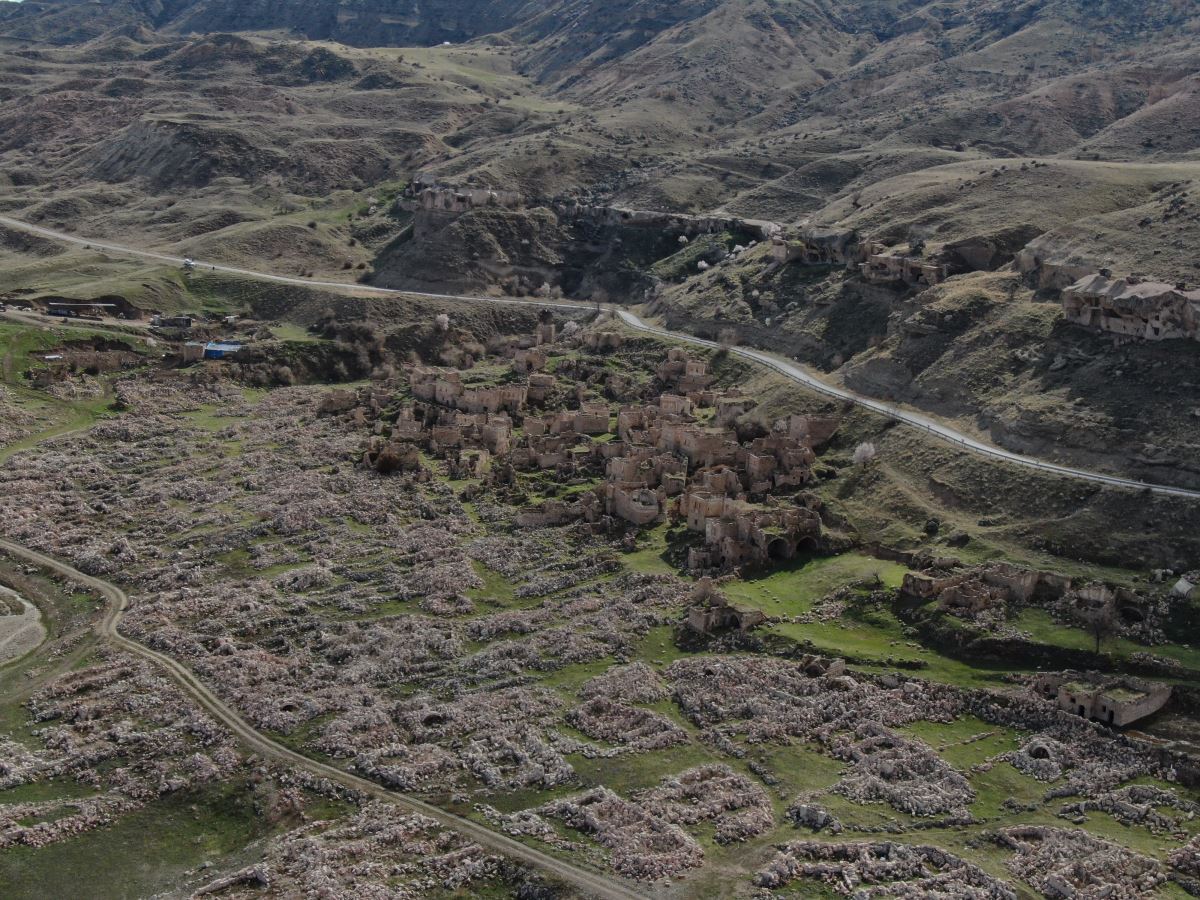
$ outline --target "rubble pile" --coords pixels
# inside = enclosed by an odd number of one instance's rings
[[[620,874],[633,878],[653,880],[675,875],[689,868],[701,866],[704,854],[701,846],[681,828],[651,813],[638,804],[622,798],[609,789],[600,787],[579,796],[552,801],[536,809],[536,814],[561,820],[569,827],[591,836],[609,851],[612,867]]]
[[[715,840],[721,844],[740,842],[770,830],[774,825],[773,809],[769,798],[760,786],[724,765],[704,765],[663,780],[662,784],[638,795],[635,800],[642,807],[663,820],[679,825],[692,826],[702,822],[712,822],[715,827]]]
[[[661,713],[613,701],[603,697],[594,697],[568,712],[566,718],[568,723],[593,739],[626,745],[630,750],[657,750],[685,743],[689,740],[686,732]]]
[[[1079,830],[1066,830],[1042,826],[1018,826],[998,832],[994,839],[1001,848],[1014,852],[1007,865],[1016,876],[1032,885],[1049,897],[1073,898],[1079,900],[1101,900],[1105,898],[1126,898],[1134,900],[1156,896],[1158,888],[1168,879],[1166,869],[1156,861]]]
[[[37,419],[20,404],[10,389],[0,384],[0,446],[6,446],[13,443],[37,430]]]
[[[1181,798],[1173,791],[1150,785],[1139,785],[1135,784],[1102,794],[1096,797],[1066,804],[1058,812],[1063,818],[1074,819],[1094,811],[1107,813],[1126,826],[1142,825],[1155,833],[1186,833],[1183,822],[1193,820],[1200,811],[1200,804]],[[1166,810],[1171,810],[1179,814],[1174,816],[1167,814]]]
[[[229,734],[189,701],[147,662],[108,651],[101,663],[57,677],[40,690],[26,703],[43,747],[31,750],[6,740],[0,765],[0,784],[7,788],[54,779],[71,780],[101,793],[95,796],[0,805],[0,846],[41,847],[108,824],[162,796],[229,780],[243,763]]]
[[[967,779],[948,764],[925,743],[907,738],[877,723],[864,722],[855,729],[852,736],[840,735],[833,742],[830,749],[834,756],[852,764],[832,790],[858,803],[885,802],[898,811],[921,817],[949,814],[964,822],[972,820],[967,808],[975,799],[975,793]]]
[[[426,816],[399,813],[392,804],[372,801],[342,823],[312,822],[267,842],[261,863],[199,889],[194,896],[213,895],[239,900],[261,897],[264,887],[277,896],[339,897],[413,897],[473,890],[505,876],[508,864]]]
[[[780,846],[777,854],[767,868],[759,872],[756,879],[760,886],[772,889],[782,888],[799,879],[819,881],[840,894],[852,896],[857,900],[894,897],[912,900],[1016,900],[1017,893],[978,867],[939,848],[928,846],[913,846],[890,842],[827,844],[800,840]]]
[[[1064,772],[1064,765],[1074,766],[1078,761],[1078,756],[1071,748],[1051,738],[1039,735],[1030,740],[1020,748],[1006,755],[1007,760],[1018,770],[1040,781],[1051,782],[1058,780]]]
[[[1200,834],[1190,840],[1182,847],[1172,852],[1168,858],[1169,863],[1171,867],[1184,875],[1194,879],[1200,879]]]
[[[451,789],[468,772],[490,788],[552,787],[573,779],[573,769],[545,733],[557,720],[561,704],[552,692],[536,688],[513,687],[494,691],[466,694],[450,702],[437,701],[425,693],[393,705],[384,717],[375,719],[375,727],[345,735],[335,748],[341,751],[351,750],[356,769],[403,790]],[[333,741],[321,740],[317,745],[333,750]]]
[[[798,828],[807,828],[817,832],[828,829],[832,834],[840,834],[843,829],[842,823],[822,806],[804,799],[798,798],[786,812],[787,817]]]
[[[838,732],[849,732],[868,721],[891,727],[922,720],[950,722],[961,709],[959,694],[951,689],[921,683],[899,682],[892,689],[846,675],[818,677],[807,675],[799,663],[770,658],[709,658],[684,659],[671,664],[664,674],[672,686],[674,698],[686,716],[700,728],[746,734],[751,742],[771,741],[788,742],[792,737],[832,745]]]
[[[625,574],[606,582],[611,593],[601,595],[590,588],[567,594],[533,609],[510,610],[476,618],[466,623],[465,633],[470,640],[491,642],[488,647],[463,659],[460,676],[479,682],[516,674],[523,669],[551,671],[567,665],[598,660],[609,656],[632,657],[636,644],[651,628],[673,622],[686,588],[677,580],[663,581],[650,576]],[[500,640],[507,635],[521,640]]]
[[[1024,747],[1014,753],[999,757],[1040,780],[1054,781],[1047,797],[1094,797],[1143,776],[1171,779],[1170,763],[1145,745],[1125,740],[1114,740],[1108,730],[1032,696],[999,698],[991,693],[974,692],[965,696],[966,710],[984,721],[1031,733],[1031,737]],[[1032,762],[1044,753],[1046,762]]]
[[[110,825],[124,814],[140,808],[143,804],[136,800],[116,794],[69,800],[58,800],[0,805],[0,849],[21,846],[36,848],[68,839],[76,835]]]
[[[667,699],[670,692],[658,673],[641,661],[622,666],[613,667],[601,675],[596,676],[584,683],[579,692],[579,696],[584,699],[602,697],[613,701],[637,704],[652,703]]]
[[[433,789],[443,784],[457,773],[459,762],[456,756],[433,744],[422,743],[416,744],[391,743],[358,753],[353,760],[353,768],[360,773],[396,790],[409,792]]]
[[[505,814],[486,804],[477,804],[475,809],[492,825],[515,837],[531,837],[557,849],[569,851],[583,850],[584,844],[563,838],[552,824],[542,816],[532,810],[521,810],[513,813]]]

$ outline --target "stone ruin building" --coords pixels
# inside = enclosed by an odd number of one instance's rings
[[[761,611],[747,606],[732,603],[727,596],[717,589],[712,579],[706,576],[700,579],[693,589],[686,621],[688,627],[703,635],[726,630],[748,631],[766,622],[768,617]]]
[[[947,267],[924,258],[896,253],[881,245],[874,245],[860,266],[860,272],[864,280],[873,284],[885,284],[902,283],[910,286],[929,287],[942,283],[948,276]]]
[[[456,187],[442,184],[427,175],[417,174],[402,194],[402,201],[419,206],[423,210],[431,212],[443,212],[459,214],[478,208],[495,208],[518,209],[524,207],[525,199],[521,192],[504,190],[483,186]]]
[[[936,599],[942,609],[948,611],[963,610],[977,610],[1000,602],[1029,603],[1036,598],[1049,599],[1061,597],[1072,588],[1072,581],[1069,577],[1023,568],[1002,563],[994,563],[965,571],[907,572],[903,580],[902,591],[911,596],[922,599]]]
[[[616,350],[623,346],[624,338],[619,332],[605,331],[588,331],[584,337],[584,346],[592,352],[602,352]]]
[[[422,401],[471,413],[495,413],[501,411],[517,412],[524,408],[528,399],[528,386],[523,384],[513,384],[490,387],[468,387],[463,384],[461,375],[457,370],[422,366],[416,366],[409,371],[410,386],[414,397]]]
[[[775,236],[772,241],[771,258],[776,266],[797,262],[806,265],[823,265],[853,267],[865,262],[864,247],[856,231],[844,229],[816,226],[807,226],[792,234]]]
[[[1084,617],[1103,611],[1110,613],[1115,624],[1131,627],[1143,626],[1151,616],[1151,600],[1127,588],[1094,581],[1078,584],[1071,577],[997,562],[965,570],[958,568],[958,560],[941,560],[941,566],[929,571],[906,572],[901,590],[909,596],[924,600],[936,600],[942,611],[965,618],[971,618],[993,609],[1005,610],[1010,603],[1019,606],[1035,605],[1052,607]]]
[[[1112,678],[1093,673],[1068,672],[1040,674],[1033,682],[1032,690],[1067,712],[1117,727],[1125,727],[1158,711],[1168,702],[1173,691],[1170,685],[1129,677]]]
[[[1062,291],[1061,300],[1068,321],[1128,340],[1138,339],[1156,341],[1175,339],[1200,340],[1200,290],[1187,290],[1185,285],[1173,285],[1130,278],[1111,279],[1102,274],[1091,274]]]
[[[687,521],[689,529],[704,535],[704,544],[689,551],[688,566],[692,571],[726,570],[741,566],[758,566],[774,561],[787,561],[804,551],[815,552],[823,545],[819,508],[795,507],[759,508],[738,499],[701,490],[688,492],[679,501],[679,512]]]
[[[841,266],[856,270],[866,283],[880,285],[905,285],[913,287],[930,287],[941,283],[949,277],[949,266],[927,258],[896,252],[882,244],[863,241],[855,230],[809,225],[794,233],[776,235],[772,240],[771,258],[773,268],[797,261],[803,265],[820,265]]]
[[[660,381],[682,394],[692,393],[706,390],[714,379],[708,374],[706,361],[691,358],[682,348],[670,348],[666,359],[660,366],[657,373]]]

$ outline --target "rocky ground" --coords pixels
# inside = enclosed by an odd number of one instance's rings
[[[329,389],[317,386],[249,390],[226,379],[131,376],[116,382],[121,415],[11,458],[0,472],[6,537],[126,586],[135,600],[122,626],[130,636],[183,662],[261,731],[393,788],[420,793],[507,832],[649,883],[682,877],[687,890],[748,890],[812,878],[884,891],[901,878],[953,896],[1006,897],[1013,878],[1042,891],[1062,874],[1040,848],[1061,837],[1054,827],[1033,841],[1031,810],[1083,828],[1089,850],[1120,865],[1115,881],[1140,898],[1187,871],[1196,797],[1170,759],[998,684],[983,692],[869,668],[838,675],[809,674],[788,652],[684,649],[678,629],[693,589],[688,579],[646,562],[637,537],[569,526],[514,528],[522,491],[455,476],[431,459],[425,474],[383,476],[360,462],[372,426],[354,415],[329,415]],[[118,820],[158,797],[245,775],[247,762],[227,735],[189,707],[152,668],[106,651],[34,693],[22,709],[33,729],[25,740],[4,739],[6,790],[62,778],[90,788],[81,799],[1,802],[10,845],[41,846]],[[210,892],[252,897],[317,878],[331,891],[373,891],[387,871],[415,894],[519,878],[505,864],[419,817],[397,818],[368,805],[331,822],[302,822],[271,839],[256,863],[212,874]],[[993,835],[1006,867],[976,858],[960,837]],[[565,348],[558,368],[572,381],[600,359]],[[844,849],[825,850],[796,839],[796,831],[836,834]],[[1124,823],[1117,842],[1087,830],[1112,818]],[[618,358],[636,383],[642,347]],[[371,392],[403,396],[402,382],[381,382]],[[304,810],[283,780],[277,802]],[[921,849],[879,841],[920,835]],[[1148,850],[1155,838],[1171,853]]]

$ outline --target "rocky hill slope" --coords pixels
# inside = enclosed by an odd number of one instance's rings
[[[1200,213],[1193,205],[1200,159],[1200,7],[1174,0],[541,0],[231,2],[227,0],[28,0],[0,6],[0,211],[34,222],[297,274],[453,291],[558,292],[583,299],[646,300],[671,321],[716,334],[727,327],[822,366],[864,389],[969,418],[1019,447],[1074,443],[1073,453],[1125,470],[1187,459],[1199,442],[1189,394],[1147,388],[1144,428],[1104,385],[1142,366],[1189,373],[1194,345],[1173,341],[1105,377],[1071,354],[1100,352],[1061,316],[1055,290],[1082,272],[1110,271],[1188,285],[1199,277]],[[792,232],[816,226],[905,253],[915,249],[970,283],[947,294],[862,285],[855,268],[772,267],[765,241],[733,263],[722,257],[764,235],[738,220],[769,220]],[[407,186],[414,181],[521,195],[517,206],[430,217]],[[1070,428],[1045,399],[1046,374],[1058,384],[1072,365],[1089,373],[1070,388],[1086,413]],[[652,210],[668,216],[656,230],[563,209]],[[8,266],[11,287],[46,289],[45,260]],[[1034,361],[985,379],[990,343]],[[680,227],[675,214],[713,218],[713,228]],[[1016,281],[1007,277],[1018,258],[1032,262]]]

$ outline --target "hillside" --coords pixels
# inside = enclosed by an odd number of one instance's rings
[[[0,0],[0,893],[2,900],[196,898],[749,900],[917,897],[972,900],[1181,900],[1200,892],[1200,1],[1165,0]]]
[[[986,385],[961,373],[991,341],[1053,365],[1076,333],[1054,314],[1059,282],[1101,269],[1186,285],[1197,278],[1200,217],[1192,198],[1200,164],[1200,10],[1188,3],[1063,0],[678,0],[382,3],[371,0],[272,3],[33,0],[0,8],[0,211],[32,222],[289,275],[457,292],[547,293],[628,303],[650,300],[667,320],[714,333],[733,323],[747,339],[795,354],[864,389],[964,417],[1016,446],[1045,447],[1060,431],[1038,381],[1008,377]],[[1016,289],[1004,279],[974,279],[958,293],[988,295],[935,361],[922,337],[939,297],[861,287],[853,274],[772,266],[761,247],[736,264],[720,255],[755,238],[761,227],[679,248],[698,227],[631,228],[609,220],[617,208],[719,218],[718,231],[739,219],[766,220],[793,231],[814,226],[854,236],[861,246],[915,247],[959,276],[1028,265]],[[1148,457],[1133,428],[1105,431],[1105,379],[1088,377],[1075,387],[1087,415],[1062,452],[1124,471],[1198,445],[1187,400],[1155,391],[1147,413],[1164,444]],[[408,185],[492,188],[522,196],[519,208],[430,216]],[[9,284],[26,291],[78,290],[79,282],[38,258],[11,262]],[[127,286],[106,273],[105,288],[180,303],[179,286],[161,273]],[[1169,343],[1163,365],[1188,369],[1191,348]],[[1001,314],[1013,297],[1033,305],[1018,317]]]

